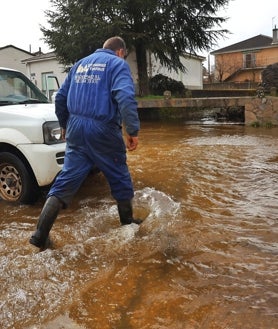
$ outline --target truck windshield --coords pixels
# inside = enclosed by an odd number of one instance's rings
[[[7,70],[5,69],[0,69],[0,105],[18,104],[39,103],[47,103],[49,102],[46,96],[28,79],[25,75],[18,71]]]

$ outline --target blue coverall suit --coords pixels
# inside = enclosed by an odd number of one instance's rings
[[[57,94],[55,100],[56,113],[61,127],[66,129],[66,140],[67,144],[63,169],[57,177],[49,192],[47,197],[54,196],[61,200],[66,207],[91,170],[96,167],[104,174],[110,186],[112,196],[118,201],[131,200],[134,195],[133,186],[126,160],[126,148],[122,134],[122,121],[127,133],[131,136],[137,136],[140,127],[135,96],[134,85],[130,71],[129,64],[109,49],[98,49],[92,54],[76,63],[71,70]]]

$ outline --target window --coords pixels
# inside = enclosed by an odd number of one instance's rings
[[[51,79],[48,79],[48,75],[49,76],[53,75],[53,72],[44,72],[46,73],[42,73],[42,88],[43,92],[45,92],[49,89],[53,89],[51,85],[53,84],[53,80],[52,82]]]
[[[47,102],[47,99],[31,81],[24,75],[21,72],[2,69],[0,72],[0,100],[5,106],[8,101],[9,104],[22,102],[33,101],[33,102],[37,100],[41,102]]]
[[[256,54],[254,53],[247,53],[242,56],[244,56],[243,60],[244,68],[252,68],[256,67]]]
[[[59,84],[57,78],[53,73],[54,72],[45,72],[41,74],[42,80],[42,90],[49,100],[51,100],[51,98],[54,92],[58,90],[59,86]]]

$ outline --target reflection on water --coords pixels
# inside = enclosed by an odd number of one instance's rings
[[[139,227],[134,225],[119,227],[116,206],[110,196],[108,185],[102,175],[88,177],[69,209],[62,212],[53,229],[54,249],[39,253],[28,242],[43,203],[43,198],[34,206],[13,206],[0,201],[0,269],[1,273],[0,328],[31,329],[79,329],[83,328],[150,329],[186,329],[207,328],[220,329],[257,328],[266,329],[277,328],[278,283],[277,234],[278,202],[278,133],[276,128],[266,130],[233,125],[227,126],[170,125],[153,123],[142,123],[139,150],[128,155],[136,192],[134,200],[135,215],[144,218],[144,223]]]

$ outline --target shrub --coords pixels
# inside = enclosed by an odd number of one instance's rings
[[[173,96],[178,97],[184,97],[186,93],[186,89],[182,82],[174,80],[174,79],[168,77],[161,74],[158,74],[150,79],[149,82],[150,92],[154,95],[163,95],[164,91],[169,90]]]

